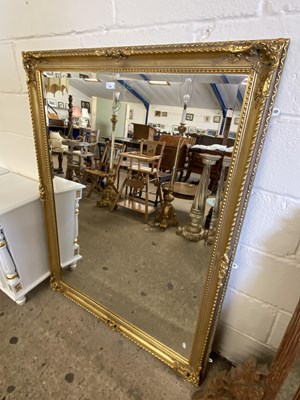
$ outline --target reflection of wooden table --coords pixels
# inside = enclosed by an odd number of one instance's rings
[[[173,186],[173,196],[176,197],[186,199],[193,199],[195,195],[197,189],[197,185],[188,183],[186,182],[175,182]]]

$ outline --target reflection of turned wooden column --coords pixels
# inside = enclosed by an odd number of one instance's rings
[[[201,154],[202,162],[204,166],[201,177],[193,202],[190,213],[191,220],[190,224],[183,227],[178,227],[177,234],[182,236],[191,241],[199,241],[205,237],[205,229],[203,228],[204,222],[203,224],[204,217],[206,200],[208,192],[209,179],[211,166],[215,164],[221,157],[221,156],[206,154]]]
[[[73,139],[73,97],[74,96],[70,95],[68,97],[68,137],[69,139]]]
[[[116,131],[115,133],[116,127],[117,121],[118,121],[116,112],[117,111],[113,112],[111,120],[112,124],[112,136],[110,154],[110,163],[109,170],[107,178],[106,185],[101,195],[101,197],[96,203],[97,207],[103,207],[107,206],[111,209],[115,202],[118,192],[114,184],[115,180],[116,172],[116,166],[114,165],[115,161],[115,137]]]
[[[212,244],[214,239],[216,228],[217,222],[219,215],[220,206],[224,187],[225,177],[226,168],[229,166],[231,159],[230,157],[224,157],[222,164],[222,167],[217,190],[211,218],[208,234],[206,242],[208,245]]]

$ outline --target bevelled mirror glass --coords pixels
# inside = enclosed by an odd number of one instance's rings
[[[45,213],[51,271],[51,286],[176,370],[195,385],[203,377],[245,213],[248,200],[271,113],[288,45],[288,39],[274,40],[69,50],[23,52],[23,60],[27,76],[40,179],[40,195]]]

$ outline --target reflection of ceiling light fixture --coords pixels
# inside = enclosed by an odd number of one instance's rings
[[[152,85],[159,85],[166,86],[170,86],[170,83],[166,81],[161,81],[149,80],[148,83]]]
[[[101,82],[99,79],[95,78],[85,78],[83,79],[87,82]]]

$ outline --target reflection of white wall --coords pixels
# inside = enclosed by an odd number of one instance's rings
[[[0,83],[0,165],[30,177],[37,177],[34,145],[24,69],[22,65],[21,52],[25,50],[55,49],[141,44],[195,42],[286,37],[292,38],[276,102],[281,111],[280,116],[272,119],[256,178],[236,258],[240,268],[233,272],[218,337],[215,346],[221,353],[234,360],[246,359],[249,353],[263,355],[276,349],[299,296],[300,277],[298,264],[300,255],[299,228],[300,189],[299,184],[300,124],[299,74],[300,52],[299,9],[297,1],[272,1],[262,3],[258,1],[234,2],[215,1],[209,9],[203,0],[189,2],[188,8],[180,0],[173,0],[170,13],[170,2],[140,0],[134,14],[126,2],[108,2],[99,13],[94,11],[99,5],[96,0],[91,0],[90,6],[84,8],[84,18],[78,18],[82,13],[82,2],[66,0],[59,3],[60,12],[54,7],[47,7],[47,19],[39,2],[5,2],[5,16],[0,25],[0,56],[2,61]],[[20,23],[16,23],[16,15],[22,15]],[[106,26],[102,31],[98,26]]]
[[[57,103],[62,102],[65,106],[64,110],[58,107],[54,107],[54,108],[58,114],[61,119],[65,119],[68,118],[68,109],[66,108],[66,104],[68,104],[68,96],[72,94],[73,100],[73,106],[78,106],[81,110],[81,101],[86,101],[90,102],[92,100],[77,89],[69,85],[69,87],[68,92],[64,91],[65,92],[57,91],[54,96],[53,93],[47,92],[46,97],[48,99],[54,99]]]
[[[112,100],[109,100],[101,98],[97,98],[96,122],[96,130],[100,129],[101,136],[111,137],[112,127],[111,119],[112,115]],[[126,103],[122,102],[120,108],[117,114],[116,137],[124,137],[126,114]]]
[[[177,126],[180,124],[183,110],[182,107],[176,107],[160,105],[151,105],[149,112],[148,123],[161,124],[165,126],[165,128],[160,128],[160,130],[164,130],[171,133],[173,125]],[[193,114],[193,121],[185,121],[187,127],[195,127],[199,129],[213,129],[219,132],[221,124],[222,119],[221,117],[220,123],[213,123],[213,116],[222,116],[222,113],[220,109],[210,109],[188,108],[187,113]],[[167,117],[161,117],[155,116],[155,111],[167,112]],[[205,117],[209,117],[209,121],[206,120]]]
[[[145,124],[146,114],[146,110],[145,106],[141,103],[127,103],[127,109],[125,127],[125,131],[124,136],[127,137],[129,124],[135,123],[144,124]],[[133,116],[132,117],[132,118],[129,117]]]

